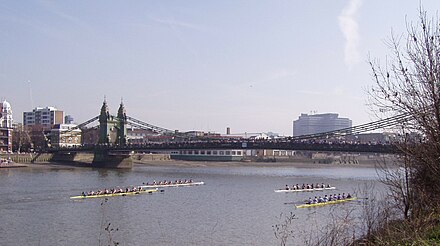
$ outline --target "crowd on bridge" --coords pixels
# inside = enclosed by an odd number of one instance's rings
[[[110,147],[120,149],[134,150],[139,149],[225,149],[274,149],[297,150],[311,150],[334,151],[374,152],[383,153],[395,152],[395,149],[391,142],[368,142],[352,141],[333,139],[296,139],[293,137],[284,137],[286,138],[266,139],[234,138],[204,138],[182,139],[176,139],[160,142],[158,141],[133,144],[129,143],[123,146],[118,146],[105,144],[97,145],[84,145],[76,148],[84,150],[85,149],[94,149],[98,147],[106,148]]]

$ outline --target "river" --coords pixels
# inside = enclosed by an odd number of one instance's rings
[[[293,212],[296,218],[294,222],[297,228],[311,228],[312,221],[325,220],[334,207],[360,207],[358,202],[308,209],[297,209],[291,204],[299,203],[312,195],[330,194],[325,192],[317,193],[275,193],[274,189],[283,188],[286,184],[303,183],[328,183],[339,188],[331,193],[354,192],[367,183],[378,183],[376,170],[372,168],[350,167],[334,167],[312,168],[277,167],[157,167],[136,165],[132,170],[110,170],[72,167],[48,168],[13,168],[0,170],[0,245],[107,245],[108,241],[118,242],[122,245],[277,245],[280,241],[275,238],[272,226],[281,222],[280,216]],[[70,196],[78,195],[83,191],[120,186],[140,185],[144,182],[156,180],[190,179],[197,181],[204,181],[206,185],[191,187],[168,188],[162,193],[122,197],[70,200]],[[112,231],[108,232],[104,229],[109,222]],[[292,242],[301,241],[297,234]]]

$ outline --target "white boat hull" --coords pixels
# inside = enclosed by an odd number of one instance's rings
[[[326,188],[322,188],[306,189],[279,189],[274,191],[277,192],[282,193],[297,192],[311,192],[316,191],[333,190],[337,188],[335,187],[328,187]]]

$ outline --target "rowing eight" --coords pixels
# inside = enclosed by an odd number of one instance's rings
[[[174,187],[180,187],[191,186],[204,185],[204,182],[202,181],[198,182],[182,183],[162,184],[155,184],[143,185],[139,187],[146,188],[157,188]]]
[[[129,192],[113,193],[108,194],[90,195],[85,196],[83,195],[70,197],[70,199],[77,199],[94,198],[110,197],[119,196],[137,195],[139,194],[150,194],[154,192],[158,192],[160,190],[156,189],[148,189],[150,190],[133,191]],[[163,191],[162,189],[161,192]]]
[[[355,197],[350,197],[352,198],[348,198],[339,200],[334,200],[326,202],[317,203],[305,204],[300,205],[296,205],[296,208],[303,208],[314,207],[328,205],[333,204],[344,203],[342,202],[352,201],[358,199]]]
[[[309,192],[316,191],[333,190],[337,188],[335,187],[327,187],[325,188],[321,188],[305,189],[278,189],[274,191],[276,192]]]

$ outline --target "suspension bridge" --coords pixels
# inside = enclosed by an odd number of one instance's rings
[[[215,152],[223,150],[241,150],[256,149],[289,150],[326,151],[357,152],[392,153],[396,152],[396,148],[391,144],[348,143],[343,141],[334,141],[345,136],[360,134],[399,125],[410,120],[410,116],[405,114],[400,115],[347,128],[327,132],[290,137],[281,138],[270,140],[255,140],[243,138],[229,138],[225,136],[221,138],[212,138],[196,139],[182,132],[176,131],[153,125],[143,121],[127,115],[123,103],[121,102],[117,115],[110,114],[106,101],[104,99],[100,114],[78,125],[70,130],[83,129],[96,122],[100,122],[94,129],[99,129],[99,138],[97,143],[69,149],[61,148],[53,148],[49,151],[56,153],[89,152],[94,152],[94,164],[97,166],[110,166],[114,165],[119,166],[127,159],[130,153],[137,152],[145,152],[187,150],[198,150],[203,151],[215,150]],[[138,144],[129,144],[127,137],[127,126],[148,131],[153,135],[160,136],[167,136],[172,140],[164,142],[153,142]]]

